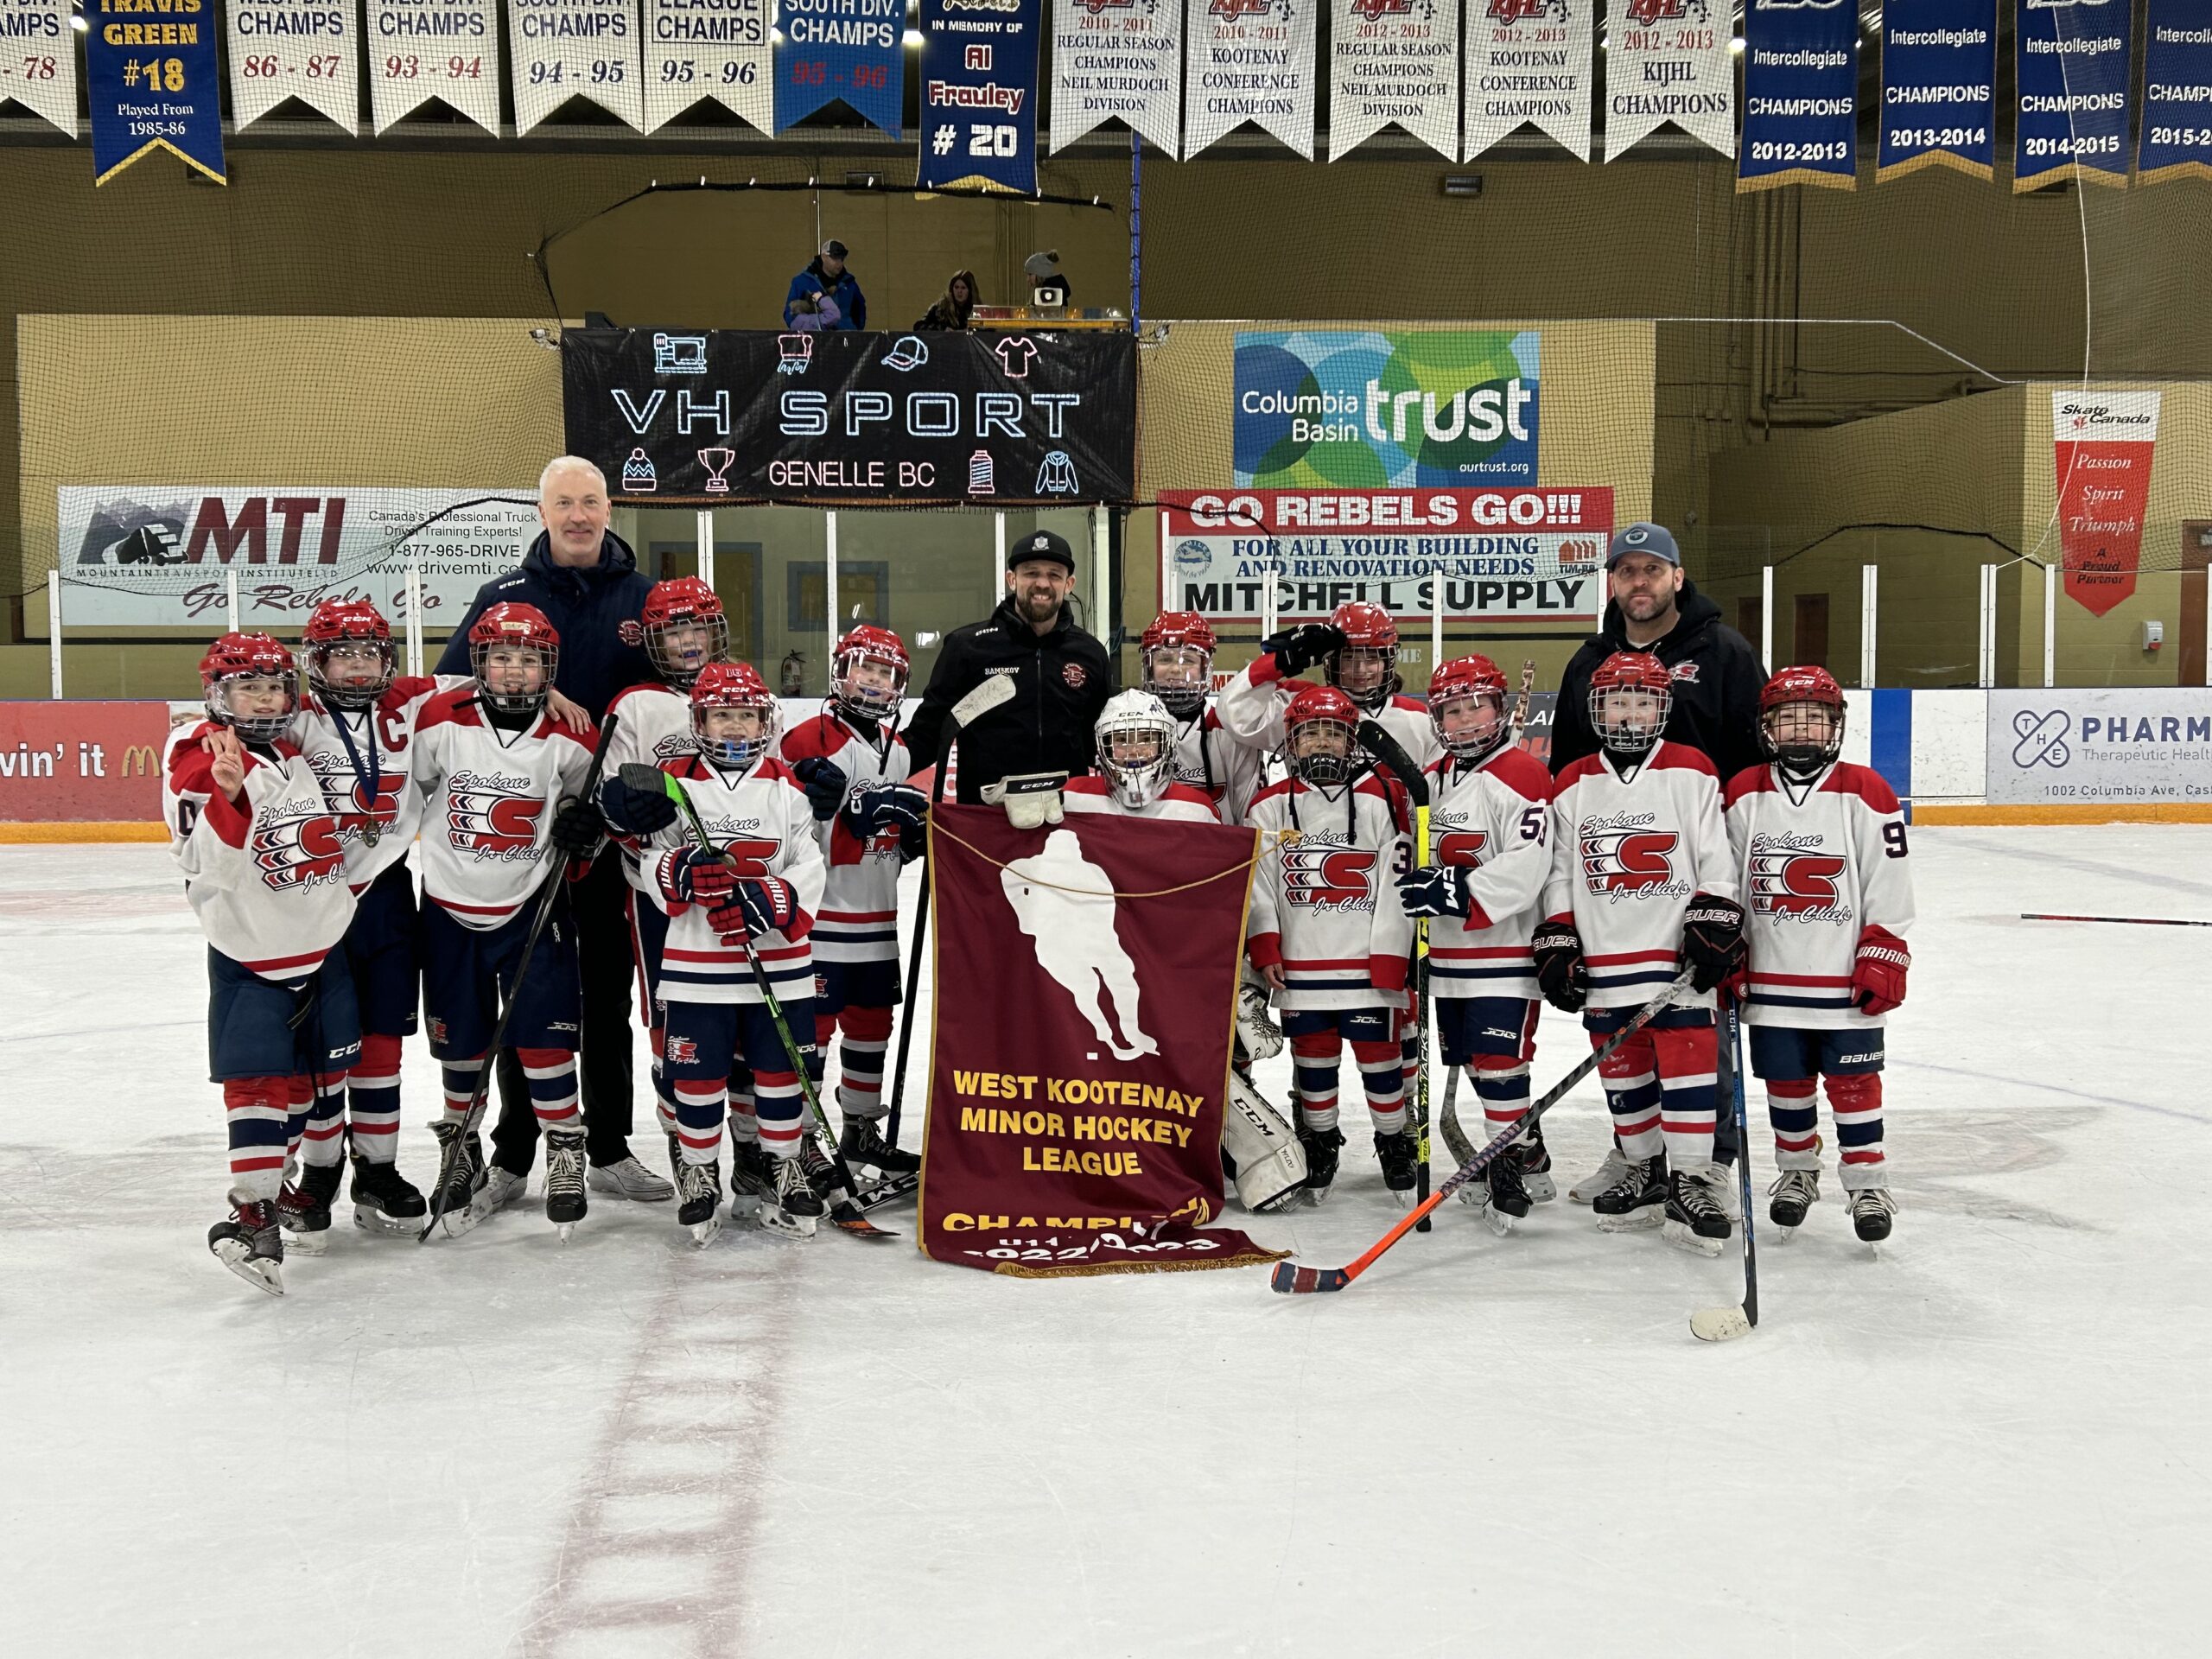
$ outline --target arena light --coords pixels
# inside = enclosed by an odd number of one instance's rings
[[[1483,193],[1483,175],[1445,175],[1441,181],[1441,193],[1445,197],[1465,198],[1479,198]]]

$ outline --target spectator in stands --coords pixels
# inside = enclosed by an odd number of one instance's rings
[[[969,328],[978,292],[973,271],[961,269],[950,277],[944,294],[913,327],[918,331],[963,331]]]
[[[1071,303],[1071,287],[1059,268],[1061,257],[1056,251],[1043,251],[1031,254],[1025,262],[1024,269],[1032,295],[1032,304],[1064,308]],[[1037,291],[1041,288],[1058,289],[1058,299],[1038,299]]]
[[[823,243],[817,257],[791,280],[784,312],[785,325],[799,331],[866,328],[867,302],[855,277],[847,267],[848,249],[834,238]]]

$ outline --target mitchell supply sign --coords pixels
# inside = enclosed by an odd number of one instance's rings
[[[1988,696],[1986,800],[1992,804],[2212,802],[2212,694],[2201,688],[1992,690]]]

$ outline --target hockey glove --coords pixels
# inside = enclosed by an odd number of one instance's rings
[[[1576,1013],[1585,1006],[1590,988],[1587,969],[1578,933],[1571,921],[1563,919],[1543,922],[1535,930],[1531,942],[1540,988],[1547,1001],[1563,1012]]]
[[[1295,677],[1344,649],[1347,641],[1342,630],[1323,624],[1304,624],[1269,637],[1260,643],[1262,652],[1272,656],[1283,677]]]
[[[1878,925],[1865,928],[1859,941],[1852,982],[1853,1000],[1862,1012],[1869,1015],[1879,1015],[1898,1007],[1905,999],[1910,953],[1904,941]]]
[[[1474,926],[1488,925],[1488,919],[1472,905],[1468,888],[1469,872],[1464,868],[1430,866],[1405,873],[1395,879],[1403,909],[1409,917],[1452,917],[1467,918]]]
[[[654,770],[655,785],[650,789],[633,785],[620,775],[604,779],[599,791],[598,807],[609,834],[635,840],[656,833],[674,823],[677,813],[677,805],[658,782],[662,774]]]
[[[845,773],[832,762],[822,757],[808,757],[796,761],[791,768],[803,786],[816,822],[824,822],[834,817],[845,802],[849,785]]]
[[[796,895],[790,884],[772,876],[740,877],[729,901],[710,911],[708,920],[721,938],[733,940],[740,936],[756,939],[770,931],[788,928],[796,916]]]
[[[687,847],[667,853],[661,860],[657,874],[661,894],[671,903],[716,906],[728,900],[735,887],[738,877],[720,855],[698,847]]]
[[[1691,987],[1699,993],[1709,992],[1726,980],[1741,966],[1747,950],[1743,938],[1745,913],[1741,906],[1732,899],[1701,893],[1694,895],[1684,918],[1681,964],[1691,970]]]
[[[555,818],[550,836],[554,849],[578,861],[588,861],[594,856],[604,839],[607,826],[598,808],[588,802],[578,798],[563,804]]]

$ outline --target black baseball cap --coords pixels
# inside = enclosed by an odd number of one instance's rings
[[[1064,565],[1071,576],[1077,572],[1077,563],[1071,544],[1065,537],[1051,531],[1039,529],[1023,535],[1008,547],[1006,568],[1010,571],[1025,563],[1034,561],[1053,561]]]
[[[832,238],[824,242],[820,251],[823,256],[843,260],[849,257],[848,246],[839,240]]]

